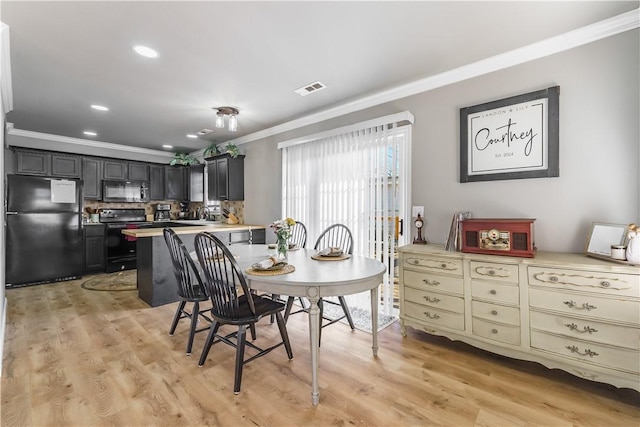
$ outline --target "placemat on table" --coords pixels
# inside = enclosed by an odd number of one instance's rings
[[[292,264],[288,264],[281,269],[275,270],[258,270],[251,267],[247,268],[245,271],[247,274],[261,276],[272,276],[286,274],[290,273],[296,270]]]
[[[337,261],[349,259],[352,256],[349,254],[345,254],[338,256],[323,256],[316,254],[312,255],[311,254],[311,258],[315,260],[324,261]]]

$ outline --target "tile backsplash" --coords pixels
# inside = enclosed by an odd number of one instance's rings
[[[155,201],[152,203],[109,203],[93,200],[84,200],[84,206],[83,215],[87,217],[89,213],[95,213],[100,209],[126,209],[145,208],[145,214],[153,216],[155,212],[155,205],[159,203],[167,203],[171,205],[171,219],[179,219],[180,206],[179,202],[171,201],[161,202],[163,201]],[[244,222],[244,201],[221,201],[221,207],[229,210],[237,216],[242,225]],[[191,212],[195,211],[204,204],[200,202],[191,202],[189,208]]]

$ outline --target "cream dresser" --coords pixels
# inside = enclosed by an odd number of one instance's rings
[[[400,314],[403,336],[407,326],[432,334],[462,341],[479,348],[509,357],[538,362],[550,368],[559,368],[580,377],[640,391],[640,267],[594,259],[580,254],[538,252],[534,258],[522,258],[449,252],[436,245],[409,245],[400,248]]]

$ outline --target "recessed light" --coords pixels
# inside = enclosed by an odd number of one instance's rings
[[[161,146],[164,148],[170,149],[174,147],[171,145],[170,145],[165,144]]]
[[[88,136],[97,136],[97,133],[93,131],[83,131],[83,135],[84,134]]]
[[[187,134],[186,136],[189,138],[194,139],[198,138],[198,136],[194,134]]]
[[[140,55],[150,58],[154,58],[158,57],[158,53],[153,49],[145,46],[139,45],[135,45],[134,47],[133,45],[133,50]]]
[[[109,111],[109,108],[105,106],[94,104],[92,104],[91,107],[93,109],[101,111]]]

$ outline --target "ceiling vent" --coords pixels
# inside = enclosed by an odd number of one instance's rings
[[[197,132],[196,134],[200,136],[205,135],[209,133],[214,132],[212,131],[214,130],[205,128]]]
[[[318,91],[326,88],[327,86],[322,83],[318,81],[311,83],[304,86],[294,91],[296,93],[302,96],[305,96]]]

